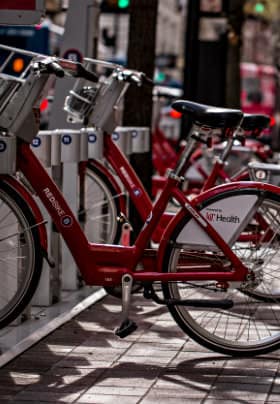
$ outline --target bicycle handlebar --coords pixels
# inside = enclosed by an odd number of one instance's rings
[[[32,63],[32,69],[35,74],[43,74],[45,73],[50,74],[54,74],[58,77],[64,77],[65,73],[64,70],[59,64],[56,59],[48,57],[46,58],[41,60],[37,60],[33,62]]]
[[[154,86],[155,84],[153,80],[146,76],[146,74],[142,72],[134,70],[126,69],[120,70],[122,69],[117,69],[120,71],[116,71],[114,75],[116,79],[120,81],[124,81],[131,84],[135,84],[139,86],[146,84],[150,86]]]
[[[86,69],[81,63],[68,60],[51,57],[46,57],[45,59],[37,60],[33,62],[33,69],[35,72],[53,74],[62,79],[67,73],[71,76],[76,77],[80,77],[93,82],[98,82],[98,76],[94,73]]]
[[[65,76],[65,72],[64,69],[56,62],[55,61],[48,63],[46,66],[46,71],[51,74],[55,74],[56,78],[57,77],[63,78]]]
[[[98,75],[93,72],[86,69],[81,63],[77,63],[77,73],[76,77],[81,77],[87,80],[94,82],[98,82],[99,80]]]

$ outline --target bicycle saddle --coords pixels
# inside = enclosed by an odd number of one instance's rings
[[[270,121],[270,117],[266,115],[262,114],[243,114],[243,119],[241,124],[241,128],[246,131],[258,130],[258,134],[259,133],[263,130],[269,126]]]
[[[178,100],[172,103],[172,108],[181,113],[190,115],[196,124],[200,125],[204,125],[215,128],[233,128],[238,126],[243,116],[242,111],[235,109],[222,108],[201,104],[195,102],[184,100]]]

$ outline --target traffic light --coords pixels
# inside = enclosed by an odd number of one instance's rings
[[[251,17],[263,20],[269,20],[274,18],[276,7],[276,2],[274,1],[262,0],[248,0],[245,5],[244,8],[245,15],[249,17]]]
[[[26,63],[23,57],[17,57],[12,60],[12,70],[15,74],[19,74],[23,72]]]
[[[260,1],[258,1],[255,3],[254,10],[255,12],[259,14],[262,14],[265,10],[265,6],[264,2]]]
[[[20,26],[6,25],[4,26],[0,26],[0,43],[6,45],[31,51],[44,54],[50,54],[50,32],[48,26]],[[22,54],[15,54],[9,61],[5,68],[5,73],[10,75],[19,76],[30,63],[30,57]],[[2,64],[7,54],[2,49],[0,56],[0,65]]]
[[[102,0],[100,7],[101,12],[104,13],[127,13],[129,12],[130,0]]]
[[[130,2],[130,0],[118,0],[118,6],[120,9],[124,9],[128,7]]]

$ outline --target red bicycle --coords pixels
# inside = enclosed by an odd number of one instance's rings
[[[279,305],[277,299],[260,300],[255,298],[262,289],[269,290],[276,271],[272,268],[279,252],[279,229],[280,189],[274,186],[255,182],[233,183],[219,186],[201,194],[191,202],[177,186],[182,180],[181,171],[187,157],[184,151],[174,171],[170,171],[166,185],[146,218],[145,223],[133,246],[109,245],[90,243],[87,239],[65,199],[31,150],[29,144],[36,134],[33,107],[43,89],[50,74],[79,76],[88,81],[74,96],[72,108],[77,96],[91,100],[91,122],[108,132],[114,125],[111,112],[108,107],[116,104],[128,83],[145,83],[145,76],[141,73],[126,69],[116,68],[108,79],[102,82],[82,65],[56,58],[49,58],[32,54],[34,58],[25,74],[18,80],[1,74],[1,87],[5,94],[2,98],[0,124],[4,131],[3,142],[11,136],[17,136],[17,169],[21,171],[48,211],[56,227],[68,245],[86,283],[90,285],[114,286],[122,284],[122,321],[115,333],[123,338],[137,327],[128,317],[133,280],[144,283],[144,296],[166,306],[179,326],[196,341],[213,350],[231,355],[246,356],[272,351],[280,346]],[[15,279],[12,290],[5,290],[8,299],[1,299],[1,324],[19,313],[31,298],[40,274],[40,263],[43,256],[47,256],[47,246],[44,220],[30,192],[13,176],[1,175],[0,187],[1,209],[0,223],[1,263],[1,284],[8,285],[7,279]],[[178,101],[177,107],[184,113],[191,114],[197,126],[204,125],[226,128],[229,137],[242,120],[242,111],[207,107],[187,101]],[[158,249],[146,249],[147,245],[171,197],[181,204],[181,209],[170,222],[161,238]],[[270,265],[270,280],[262,276]],[[267,225],[259,227],[258,216]],[[157,285],[161,286],[162,294],[157,294]],[[1,45],[2,49],[16,50]],[[246,242],[242,237],[247,234]]]
[[[85,224],[85,231],[92,241],[97,241],[97,233],[92,232],[92,225],[98,218],[106,224],[102,239],[103,242],[119,243],[123,227],[127,228],[127,218],[126,193],[127,193],[144,223],[147,216],[152,208],[152,202],[126,158],[113,141],[110,135],[105,134],[102,139],[104,147],[102,162],[94,159],[80,163],[80,171],[81,189],[85,189],[81,200],[80,211],[82,219]],[[244,168],[235,176],[230,178],[224,169],[229,154],[237,137],[241,140],[242,135],[236,133],[226,139],[226,145],[221,156],[215,160],[212,170],[206,179],[202,188],[204,190],[214,187],[219,181],[223,183],[227,182],[249,180],[248,170]],[[269,122],[269,118],[264,115],[252,115],[246,114],[241,124],[244,130],[253,132],[257,136]],[[197,132],[195,136],[190,138],[185,148],[188,157],[185,161],[185,165],[182,172],[188,167],[196,151],[206,139],[210,139],[208,130],[207,134],[201,131]],[[152,240],[158,243],[167,225],[174,215],[174,212],[165,212],[161,217],[157,227],[153,233]],[[96,214],[95,207],[103,205],[103,215]],[[97,191],[100,196],[97,200],[93,196]],[[198,194],[202,189],[192,189]],[[183,185],[184,193],[186,193],[184,183]],[[119,182],[115,177],[117,173]],[[99,132],[98,136],[103,136]],[[166,183],[167,178],[163,178]]]
[[[270,125],[271,120],[267,115],[267,118],[259,118],[259,126],[258,128],[249,116],[253,114],[244,114],[242,125],[242,129],[246,134],[246,140],[242,138],[242,145],[238,144],[232,144],[229,152],[225,150],[225,146],[221,142],[221,130],[216,131],[217,135],[214,140],[211,150],[204,146],[198,145],[186,167],[185,175],[188,185],[184,191],[188,194],[196,194],[200,192],[202,188],[207,189],[209,186],[204,184],[209,180],[209,176],[213,174],[215,162],[215,156],[225,156],[225,151],[227,160],[226,165],[220,166],[215,181],[219,179],[223,181],[227,181],[231,179],[236,181],[248,179],[247,165],[251,158],[261,162],[268,162],[273,156],[271,148],[260,140],[262,136],[262,131]],[[153,164],[156,171],[152,182],[153,186],[152,193],[154,197],[162,190],[165,182],[165,176],[166,170],[174,167],[183,149],[182,144],[176,151],[176,144],[170,139],[165,136],[164,132],[160,126],[160,112],[157,111],[152,138]],[[172,89],[161,87],[155,87],[155,94],[160,99],[166,99],[173,100],[178,99],[177,92]],[[170,104],[169,113],[176,120],[180,119],[181,114],[172,108],[172,104]],[[266,115],[256,114],[260,117]],[[239,133],[236,137],[240,138]]]
[[[242,131],[247,130],[249,137],[244,135],[241,145],[235,144],[237,139],[242,138],[238,133],[230,146],[230,152],[228,149],[228,141],[225,147],[220,135],[215,136],[214,144],[209,148],[204,145],[199,145],[194,151],[186,167],[185,176],[186,180],[185,193],[189,195],[200,193],[202,189],[207,189],[211,186],[217,185],[220,181],[240,181],[249,179],[247,165],[251,159],[266,163],[272,159],[273,153],[270,147],[257,139],[261,132],[268,127],[270,120],[269,116],[258,114],[244,114],[244,118],[241,126]],[[158,167],[160,175],[156,174],[153,176],[152,187],[152,194],[155,198],[164,186],[165,180],[164,172],[166,171],[165,161],[168,161],[172,168],[179,157],[172,148],[162,133],[162,137],[156,136],[156,140],[153,140],[153,155],[157,155],[162,154],[160,158],[153,156],[154,165]],[[159,145],[160,139],[162,139],[163,144],[167,144],[171,151],[166,159],[166,145],[163,150]],[[251,116],[257,116],[260,123],[259,127],[255,126],[256,119],[252,119]],[[217,161],[221,163],[218,168]],[[157,162],[162,161],[161,165]]]

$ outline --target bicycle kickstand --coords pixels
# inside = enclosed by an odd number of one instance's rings
[[[127,336],[137,329],[137,327],[136,323],[129,319],[128,316],[129,309],[130,305],[131,295],[133,280],[132,276],[128,274],[124,274],[122,278],[122,319],[120,327],[115,330],[115,334],[121,338],[123,338]]]

